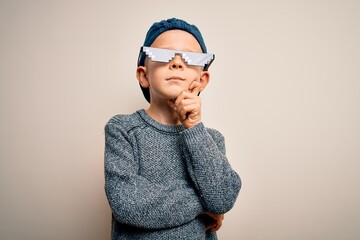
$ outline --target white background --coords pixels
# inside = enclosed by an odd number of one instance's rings
[[[203,93],[203,117],[205,125],[220,130],[225,137],[229,162],[242,177],[243,186],[235,206],[225,217],[224,224],[218,233],[220,240],[243,239],[247,240],[360,239],[360,173],[360,2],[347,0],[243,1],[128,1],[38,1],[0,0],[0,149],[0,239],[5,240],[86,240],[109,239],[111,215],[103,189],[104,181],[103,171],[104,125],[111,116],[120,113],[130,113],[147,106],[135,77],[137,54],[144,40],[146,32],[153,22],[172,17],[182,18],[199,27],[205,39],[208,51],[216,54],[216,59],[211,67],[211,82]]]

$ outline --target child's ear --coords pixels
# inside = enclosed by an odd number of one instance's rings
[[[140,84],[143,88],[149,88],[149,82],[146,75],[147,70],[145,66],[138,66],[136,72],[136,76]]]
[[[200,76],[201,90],[199,91],[203,91],[206,87],[209,82],[210,78],[210,73],[207,71],[202,71]]]

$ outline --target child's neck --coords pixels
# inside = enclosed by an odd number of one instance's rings
[[[151,102],[150,106],[146,111],[149,116],[158,122],[166,125],[170,125],[174,126],[177,125],[181,125],[178,115],[170,106],[167,102],[160,104]]]

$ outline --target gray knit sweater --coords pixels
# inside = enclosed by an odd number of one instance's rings
[[[241,186],[241,181],[238,175],[231,167],[225,155],[224,138],[217,130],[205,128],[202,122],[189,129],[185,129],[182,125],[174,126],[164,125],[154,120],[142,109],[130,115],[117,115],[110,119],[105,127],[105,190],[112,213],[112,240],[125,239],[140,239],[169,240],[184,239],[188,240],[209,239],[217,239],[216,234],[209,231],[205,232],[205,226],[208,219],[204,213],[209,212],[220,214],[227,212],[233,207]]]

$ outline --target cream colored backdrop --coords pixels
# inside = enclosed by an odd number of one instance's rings
[[[171,17],[182,18],[197,25],[201,29],[209,51],[216,53],[216,59],[211,68],[212,78],[207,90],[202,93],[204,122],[207,126],[219,129],[225,135],[229,160],[242,177],[243,187],[235,206],[225,217],[224,225],[219,232],[219,239],[224,240],[354,239],[360,239],[360,70],[360,2],[355,0],[321,1],[317,0],[233,1],[110,1],[39,1],[0,0],[0,104],[1,108],[0,195],[0,239],[5,240],[89,240],[110,239],[110,212],[103,189],[103,175],[104,125],[109,118],[118,113],[129,113],[147,106],[135,79],[135,70],[138,51],[152,22]]]

